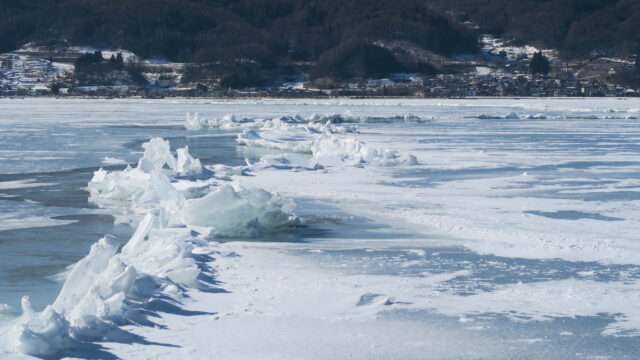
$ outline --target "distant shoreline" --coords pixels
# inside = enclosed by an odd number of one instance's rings
[[[535,99],[554,100],[578,100],[582,99],[586,100],[595,99],[610,99],[627,100],[640,99],[638,96],[629,97],[611,96],[565,97],[556,96],[552,97],[524,96],[497,96],[493,97],[489,96],[463,97],[424,97],[402,96],[368,96],[364,97],[360,96],[327,96],[305,97],[238,96],[236,97],[224,96],[199,96],[187,97],[183,96],[155,97],[143,97],[139,96],[119,97],[91,96],[0,96],[1,100],[8,99],[16,100],[31,99],[82,99],[93,100],[97,99],[110,100],[130,99],[147,100],[155,100],[176,99],[181,100],[185,99],[198,100],[238,100],[249,99],[290,100],[316,100],[320,99],[324,100],[337,99],[362,100],[371,99],[400,99],[423,100],[496,100],[500,99],[515,100],[531,100]]]

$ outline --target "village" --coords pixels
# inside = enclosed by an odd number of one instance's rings
[[[478,55],[454,58],[426,57],[439,73],[434,75],[399,73],[380,79],[352,79],[332,81],[328,84],[310,80],[304,74],[259,87],[235,88],[225,87],[215,73],[197,77],[185,75],[196,65],[138,59],[132,52],[102,51],[99,56],[107,63],[119,55],[122,65],[98,74],[83,74],[76,61],[93,49],[71,48],[56,52],[30,47],[24,48],[12,53],[0,54],[0,97],[57,96],[121,98],[126,97],[153,98],[176,97],[278,97],[293,98],[338,97],[402,97],[435,98],[510,97],[634,97],[640,95],[640,72],[635,58],[609,58],[595,52],[590,59],[568,62],[562,61],[553,50],[539,50],[525,46],[507,46],[493,38],[484,37],[482,51]],[[537,53],[548,62],[548,68],[542,72],[532,72],[532,59]]]

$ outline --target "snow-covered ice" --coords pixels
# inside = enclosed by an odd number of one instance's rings
[[[640,125],[635,117],[640,106],[636,100],[599,99],[453,100],[368,99],[248,100],[229,101],[177,99],[156,101],[117,100],[124,112],[115,119],[103,102],[64,100],[64,107],[52,100],[26,100],[23,105],[6,101],[9,116],[0,123],[17,139],[27,139],[45,154],[48,145],[37,140],[52,129],[60,135],[59,160],[29,159],[32,171],[11,159],[14,154],[31,154],[6,136],[0,140],[0,207],[19,212],[5,218],[10,222],[31,217],[51,222],[51,232],[90,213],[108,214],[136,229],[126,236],[99,235],[84,257],[69,262],[57,295],[48,306],[32,306],[35,296],[0,307],[0,348],[11,359],[27,354],[44,357],[154,359],[192,358],[255,359],[395,358],[410,359],[550,359],[635,358],[640,348],[640,315],[636,305],[640,281],[639,155]],[[94,208],[73,211],[61,205],[24,201],[46,191],[53,198],[69,174],[81,174]],[[62,127],[56,117],[71,105],[81,112]],[[19,120],[28,107],[37,111],[28,125]],[[89,147],[98,132],[115,134]],[[52,172],[49,161],[59,161],[65,171]],[[21,231],[17,225],[6,231]]]

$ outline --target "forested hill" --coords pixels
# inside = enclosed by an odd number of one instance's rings
[[[605,54],[626,55],[637,52],[640,41],[640,0],[232,0],[0,0],[0,52],[10,51],[30,41],[47,41],[54,43],[65,40],[74,45],[90,45],[96,47],[119,47],[131,50],[144,57],[160,56],[175,61],[205,62],[223,60],[227,58],[245,58],[271,63],[283,59],[298,61],[313,61],[329,50],[359,39],[369,42],[383,39],[410,40],[433,52],[447,55],[476,51],[476,41],[473,33],[458,24],[468,21],[480,25],[480,31],[514,38],[522,43],[537,44],[561,50],[566,57],[583,57],[595,50]]]
[[[522,43],[539,44],[560,50],[565,57],[584,57],[595,51],[601,54],[612,55],[628,55],[636,53],[640,50],[640,0],[428,0],[429,4],[437,10],[455,14],[454,18],[459,22],[470,21],[481,26],[480,32],[487,32],[510,38],[514,38]]]
[[[0,53],[11,51],[31,42],[41,45],[76,45],[107,49],[119,48],[132,51],[143,58],[161,57],[171,61],[194,63],[185,69],[182,81],[200,81],[204,79],[220,79],[220,87],[243,87],[265,85],[277,78],[306,73],[315,82],[357,78],[381,78],[397,72],[429,74],[448,70],[434,65],[438,60],[460,54],[479,54],[478,34],[491,33],[522,43],[558,49],[565,58],[584,58],[595,51],[600,55],[625,56],[640,52],[640,0],[9,0],[0,0]],[[94,73],[105,66],[87,66],[88,78],[95,78]]]
[[[229,58],[244,58],[268,64],[284,59],[299,61],[313,61],[329,50],[350,43],[355,39],[371,42],[383,39],[410,40],[433,52],[446,55],[476,51],[476,38],[471,32],[427,8],[424,0],[160,0],[12,0],[0,2],[0,52],[9,51],[31,41],[47,41],[54,43],[63,39],[74,45],[90,45],[96,47],[119,47],[130,50],[144,57],[160,56],[175,61],[206,62],[223,60]]]

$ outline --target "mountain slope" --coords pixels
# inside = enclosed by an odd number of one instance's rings
[[[601,54],[622,56],[637,53],[640,45],[640,1],[636,0],[428,0],[430,6],[436,9],[453,13],[458,21],[471,21],[479,25],[482,31],[514,38],[521,43],[538,44],[559,49],[565,57],[582,57],[587,56],[594,51]]]
[[[316,60],[326,51],[354,38],[375,41],[381,39],[411,40],[437,53],[448,54],[471,52],[476,50],[476,40],[472,33],[431,10],[421,0],[398,0],[393,2],[382,0],[244,0],[240,1],[222,0],[59,0],[17,0],[0,2],[0,51],[8,51],[30,41],[49,41],[54,43],[63,39],[77,45],[117,46],[129,49],[144,57],[161,56],[171,60],[205,62],[236,58],[246,58],[270,65],[281,59],[308,61]]]

